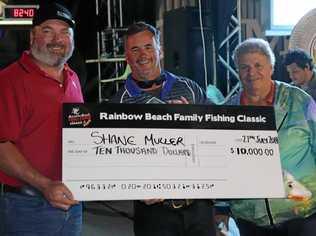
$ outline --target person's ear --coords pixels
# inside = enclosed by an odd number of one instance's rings
[[[269,65],[271,66],[271,71],[270,75],[272,78],[272,76],[274,72],[274,66],[273,65]]]
[[[125,48],[124,52],[124,56],[127,63],[129,64],[129,58],[126,48]]]
[[[29,41],[30,47],[33,45],[34,37],[34,32],[35,34],[34,29],[33,27],[30,31],[29,35],[30,39],[30,43]]]
[[[160,46],[159,53],[159,58],[161,61],[164,57],[163,48],[164,47]]]
[[[308,65],[310,64],[305,64],[305,68],[308,70],[311,70],[310,66]]]

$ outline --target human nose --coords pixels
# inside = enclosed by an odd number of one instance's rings
[[[52,39],[57,42],[63,41],[64,39],[64,38],[63,34],[56,32],[55,32]]]
[[[141,47],[139,51],[139,54],[140,56],[147,55],[148,51],[148,49],[147,51],[145,47]]]
[[[255,74],[257,70],[256,69],[255,67],[251,66],[249,66],[248,69],[248,74],[251,75]]]

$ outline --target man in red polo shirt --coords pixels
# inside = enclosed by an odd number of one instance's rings
[[[1,116],[0,129],[0,180],[1,184],[0,209],[0,235],[76,235],[80,235],[82,218],[81,213],[81,204],[73,198],[72,192],[61,182],[61,141],[62,119],[62,104],[66,102],[83,102],[80,85],[77,75],[67,66],[66,62],[72,54],[74,48],[73,31],[75,25],[70,12],[64,7],[55,3],[41,5],[33,20],[33,27],[30,33],[30,50],[24,52],[20,59],[0,72],[0,112]]]

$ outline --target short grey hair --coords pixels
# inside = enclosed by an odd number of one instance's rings
[[[234,51],[233,56],[234,62],[236,66],[238,66],[240,57],[245,54],[252,53],[258,53],[263,55],[267,57],[273,68],[274,68],[275,62],[275,56],[268,42],[265,40],[258,38],[249,38],[238,45]]]

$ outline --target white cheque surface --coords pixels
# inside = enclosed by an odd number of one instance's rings
[[[104,128],[63,128],[63,181],[70,189],[78,200],[116,200],[162,198],[166,199],[187,198],[265,198],[285,197],[276,131],[269,131],[184,129]]]

